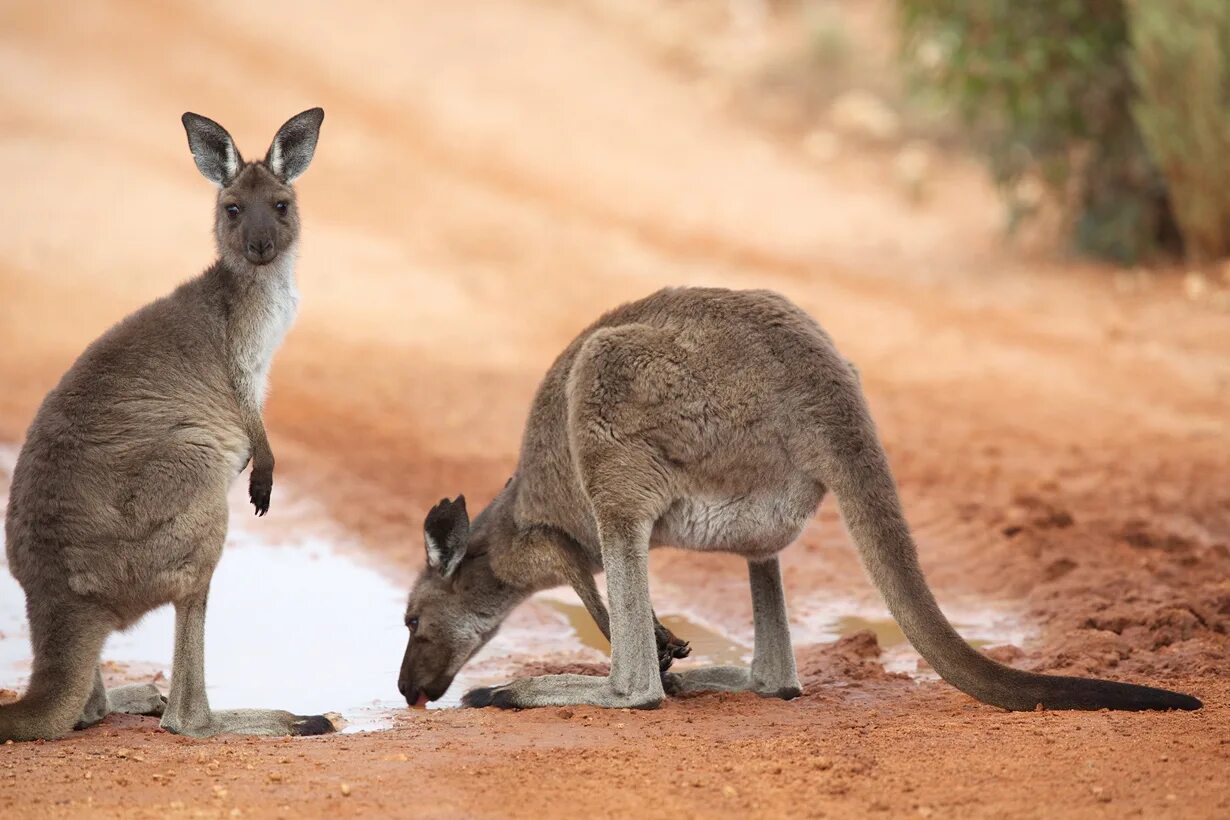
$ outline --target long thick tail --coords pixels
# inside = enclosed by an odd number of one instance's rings
[[[844,408],[841,439],[825,457],[824,480],[835,496],[867,571],[911,643],[943,679],[978,700],[1009,710],[1034,710],[1038,705],[1053,710],[1094,710],[1104,708],[1120,710],[1199,709],[1203,704],[1192,696],[1151,687],[1094,679],[1036,674],[1004,666],[979,653],[962,639],[940,610],[924,578],[887,461],[860,396],[857,408]]]
[[[0,707],[0,742],[55,738],[67,734],[79,720],[94,683],[95,670],[103,644],[110,629],[101,618],[82,611],[70,602],[40,605],[32,603],[28,606],[34,661],[30,683],[25,695],[15,703]]]

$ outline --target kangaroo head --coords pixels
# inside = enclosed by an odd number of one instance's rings
[[[499,579],[492,570],[488,551],[494,540],[506,537],[496,502],[486,509],[471,526],[463,495],[454,500],[443,499],[428,513],[424,524],[427,564],[410,593],[404,619],[410,634],[399,676],[399,689],[411,706],[443,697],[460,668],[490,640],[508,614],[525,595]]]
[[[324,114],[322,108],[313,108],[290,119],[277,132],[263,160],[245,163],[227,130],[215,122],[195,113],[184,113],[182,120],[197,167],[205,177],[219,186],[215,218],[215,237],[220,257],[232,271],[246,271],[270,264],[283,252],[293,247],[299,236],[300,226],[292,182],[306,170],[313,156]]]

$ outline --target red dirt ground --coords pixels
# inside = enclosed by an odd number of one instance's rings
[[[1196,714],[1002,713],[942,685],[886,674],[867,635],[797,649],[806,695],[789,703],[723,695],[677,699],[652,713],[590,710],[407,712],[390,732],[309,739],[175,738],[150,719],[116,717],[65,740],[0,748],[0,813],[7,817],[88,816],[955,816],[1230,816],[1230,313],[1186,297],[1176,277],[1127,275],[1002,246],[994,196],[966,161],[940,158],[928,200],[912,205],[894,183],[889,154],[861,147],[839,163],[817,164],[794,142],[714,102],[703,77],[681,69],[607,3],[466,2],[387,7],[353,21],[327,2],[300,4],[293,27],[261,4],[81,4],[70,18],[28,2],[0,9],[0,171],[0,442],[18,442],[39,401],[81,349],[111,323],[209,262],[210,187],[193,170],[177,117],[186,108],[217,117],[254,153],[288,114],[319,103],[328,113],[316,162],[299,186],[306,230],[300,273],[304,312],[276,362],[267,418],[281,473],[404,575],[420,562],[419,526],[427,506],[447,492],[487,499],[510,474],[529,396],[556,352],[601,310],[669,283],[775,287],[812,311],[861,370],[938,598],[1017,603],[1039,638],[1004,658],[1025,667],[1150,682],[1198,694],[1207,706]],[[783,556],[790,597],[873,597],[832,508]],[[666,552],[654,556],[655,577],[714,617],[745,623],[750,615],[738,562]]]

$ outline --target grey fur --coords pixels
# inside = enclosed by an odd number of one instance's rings
[[[328,721],[265,710],[211,712],[203,679],[204,612],[210,581],[227,533],[227,488],[250,461],[253,466],[249,491],[258,515],[268,511],[274,462],[261,416],[270,359],[293,318],[297,301],[293,266],[300,229],[293,191],[262,163],[243,163],[222,126],[190,113],[183,121],[197,165],[205,176],[220,184],[214,218],[219,260],[201,275],[120,322],[87,348],[43,402],[29,430],[14,471],[6,522],[9,567],[25,590],[34,660],[29,690],[19,702],[0,708],[0,740],[54,738],[116,710],[162,715],[162,725],[171,731],[198,736],[226,732],[269,734],[319,733]],[[167,703],[149,686],[104,690],[96,667],[106,635],[134,624],[150,609],[174,603],[177,617],[172,686]]]
[[[538,589],[566,583],[575,587],[600,624],[606,616],[587,576],[602,568],[607,574],[612,659],[610,676],[547,675],[468,693],[465,704],[519,707],[582,703],[614,707],[654,707],[666,691],[748,690],[785,699],[799,695],[777,554],[797,537],[828,489],[833,491],[870,576],[913,645],[946,680],[982,701],[1010,709],[1199,708],[1198,699],[1130,684],[1031,674],[997,664],[966,645],[944,618],[925,582],[887,463],[854,371],[817,323],[787,300],[774,292],[671,288],[613,310],[580,334],[551,367],[533,400],[515,477],[470,526],[457,525],[447,577],[429,567],[411,591],[406,619],[414,624],[399,682],[407,697],[440,697],[461,665],[487,640],[510,610]],[[733,552],[747,558],[755,621],[754,658],[750,670],[725,666],[659,675],[647,569],[648,549],[667,544],[692,550]]]

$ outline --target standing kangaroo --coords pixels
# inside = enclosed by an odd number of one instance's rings
[[[263,161],[244,162],[227,132],[214,121],[189,112],[182,117],[191,151],[201,174],[219,186],[214,220],[218,260],[201,275],[121,321],[88,347],[44,401],[28,433],[14,471],[6,523],[9,568],[25,590],[34,662],[28,691],[20,701],[0,708],[0,741],[59,737],[71,729],[99,722],[110,710],[162,715],[161,727],[180,734],[206,736],[225,732],[274,735],[325,733],[334,728],[324,716],[303,717],[276,710],[211,711],[206,694],[203,655],[205,611],[209,585],[227,533],[227,487],[251,460],[250,498],[259,516],[269,510],[274,461],[261,416],[271,359],[295,317],[298,297],[293,273],[300,225],[291,182],[309,167],[324,114],[316,107],[289,120],[279,129]],[[166,703],[151,684],[106,691],[97,664],[108,633],[131,626],[151,609],[173,602],[176,616],[172,687]]]
[[[789,300],[770,292],[670,288],[607,313],[572,342],[549,370],[532,404],[516,474],[471,526],[463,498],[439,503],[425,518],[427,568],[411,591],[405,617],[410,636],[400,675],[400,689],[410,703],[441,697],[462,665],[488,640],[512,609],[539,588],[572,584],[612,642],[610,676],[548,675],[470,691],[462,702],[470,706],[529,707],[570,704],[642,708],[659,706],[666,691],[745,690],[788,699],[800,695],[777,553],[797,538],[827,490],[833,490],[868,573],[914,647],[946,681],[983,702],[1009,709],[1196,709],[1202,705],[1194,697],[1132,684],[1028,673],[998,664],[971,648],[946,621],[924,579],[891,474],[855,374],[822,329]],[[754,652],[751,667],[709,667],[661,675],[649,594],[648,551],[662,543],[693,550],[735,552],[748,560],[754,615]],[[610,619],[591,577],[598,569],[606,572]]]

